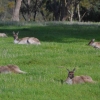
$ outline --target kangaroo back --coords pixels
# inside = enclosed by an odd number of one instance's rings
[[[95,48],[99,48],[100,50],[100,42],[95,42],[95,39],[93,39],[87,44]]]
[[[39,39],[32,37],[31,36],[28,40],[29,45],[30,44],[33,44],[40,45],[40,43]]]
[[[19,39],[18,38],[18,34],[19,32],[16,33],[14,32],[13,31],[14,43],[19,44],[34,44],[39,45],[40,43],[39,39],[38,39],[34,37],[26,37]]]
[[[20,70],[20,68],[16,65],[8,65],[8,69],[9,68],[11,72],[18,73],[23,73],[23,74],[27,72],[25,72]]]
[[[20,69],[17,65],[7,65],[5,66],[1,66],[0,69],[0,73],[9,73],[13,72],[14,73],[24,74],[27,73],[21,70]]]
[[[11,73],[10,68],[9,70],[8,66],[0,66],[0,73]]]
[[[94,82],[90,76],[83,75],[79,76],[75,76],[74,78],[74,74],[75,68],[71,71],[68,70],[68,75],[66,81],[67,84],[73,84],[86,83],[86,82],[91,83],[95,83],[95,80]]]
[[[80,76],[76,76],[71,80],[73,80],[73,84],[86,83],[94,83],[94,82],[90,76],[82,75]]]
[[[0,33],[0,37],[6,37],[8,36],[4,33]]]

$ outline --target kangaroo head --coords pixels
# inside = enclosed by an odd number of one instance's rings
[[[92,45],[94,43],[95,39],[92,39],[88,44],[88,45]]]
[[[70,72],[68,68],[67,71],[68,69],[68,76],[70,79],[74,78],[74,74],[75,68],[71,71]]]
[[[19,32],[15,33],[13,30],[13,35],[14,39],[16,39],[17,41],[18,37]]]

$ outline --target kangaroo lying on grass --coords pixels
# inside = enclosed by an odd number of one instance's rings
[[[0,33],[0,37],[6,37],[8,36],[4,33]]]
[[[95,48],[99,48],[100,50],[100,42],[95,42],[95,39],[93,39],[87,44]]]
[[[37,38],[33,37],[26,37],[19,39],[18,38],[18,33],[20,32],[14,33],[16,32],[13,32],[14,42],[16,44],[36,44],[37,45],[42,44],[40,42]]]
[[[94,82],[90,76],[83,75],[79,76],[75,76],[74,78],[74,74],[75,68],[71,71],[70,72],[67,68],[68,72],[68,76],[65,82],[68,84],[73,84],[86,83],[95,83],[95,80]]]
[[[20,70],[20,68],[16,65],[7,65],[5,66],[0,66],[0,73],[9,73],[13,72],[14,73],[25,74],[26,72]]]

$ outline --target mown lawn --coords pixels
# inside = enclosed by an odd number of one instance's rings
[[[87,45],[89,41],[93,38],[97,39],[96,40],[96,41],[100,41],[100,25],[57,25],[35,26],[31,26],[25,25],[18,27],[20,26],[2,26],[1,24],[0,28],[0,32],[5,32],[8,36],[8,38],[0,38],[0,65],[15,64],[19,66],[22,70],[27,72],[27,74],[0,74],[0,100],[70,100],[99,100],[100,96],[100,51],[98,48],[97,50]],[[92,77],[92,79],[98,82],[95,84],[88,84],[90,83],[74,85],[63,84],[62,85],[60,80],[65,80],[67,76],[67,68],[71,70],[76,67],[76,71],[75,75],[88,75]],[[19,30],[19,38],[21,38],[27,36],[32,36],[36,37],[41,41],[41,45],[26,45],[14,44],[13,41],[12,33],[13,31],[18,32]]]

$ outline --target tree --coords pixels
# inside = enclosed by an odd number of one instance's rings
[[[80,3],[81,11],[81,15],[82,17],[81,20],[86,21],[100,21],[100,0],[82,0]],[[82,15],[83,15],[84,16],[82,16]]]
[[[0,0],[0,20],[4,21],[8,21],[12,19],[14,21],[20,21],[18,20],[25,21],[23,20],[28,21],[60,21],[58,20],[63,21],[100,21],[100,0]]]
[[[21,4],[22,0],[15,0],[15,6],[12,17],[12,21],[19,21],[19,15]]]
[[[0,0],[0,20],[5,21],[6,21],[10,19],[11,20],[12,11],[14,10],[12,10],[14,7],[14,0]]]

